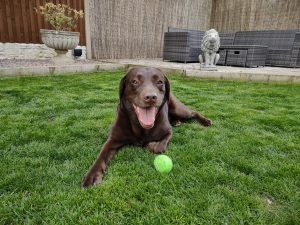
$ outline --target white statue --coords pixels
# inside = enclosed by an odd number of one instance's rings
[[[202,56],[200,53],[199,58],[200,66],[207,69],[212,69],[216,68],[216,64],[218,61],[220,57],[220,56],[217,52],[220,46],[220,40],[218,32],[214,29],[209,29],[211,30],[206,31],[204,36],[202,40],[201,48],[202,52]]]

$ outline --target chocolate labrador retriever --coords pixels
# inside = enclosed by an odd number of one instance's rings
[[[121,80],[119,86],[119,102],[116,120],[112,126],[107,140],[103,146],[97,159],[85,176],[81,184],[82,187],[86,187],[100,183],[104,174],[107,165],[112,158],[116,153],[118,149],[125,145],[130,144],[142,146],[147,146],[153,152],[157,154],[162,153],[166,148],[172,134],[172,129],[171,124],[175,124],[183,120],[190,119],[194,119],[205,126],[210,126],[212,122],[197,112],[191,110],[177,99],[170,92],[170,85],[168,80],[161,70],[154,68],[140,67],[131,69]]]

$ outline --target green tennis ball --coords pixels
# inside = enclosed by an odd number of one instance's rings
[[[169,173],[172,169],[173,165],[172,161],[168,156],[164,155],[158,155],[160,156],[156,156],[154,160],[154,165],[156,170],[162,173]]]

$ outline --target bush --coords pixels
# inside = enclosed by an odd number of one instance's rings
[[[62,4],[59,4],[47,3],[43,6],[38,6],[40,7],[36,8],[35,9],[38,14],[43,15],[45,20],[50,23],[53,28],[58,31],[69,31],[76,28],[77,22],[81,17],[82,19],[84,14],[82,9],[78,11],[66,5]]]

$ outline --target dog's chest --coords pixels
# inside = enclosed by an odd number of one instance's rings
[[[140,129],[133,130],[134,134],[133,135],[134,139],[134,143],[138,145],[142,145],[142,146],[154,141],[160,141],[166,136],[168,132],[158,127],[154,127],[151,129],[147,130],[142,128]]]

